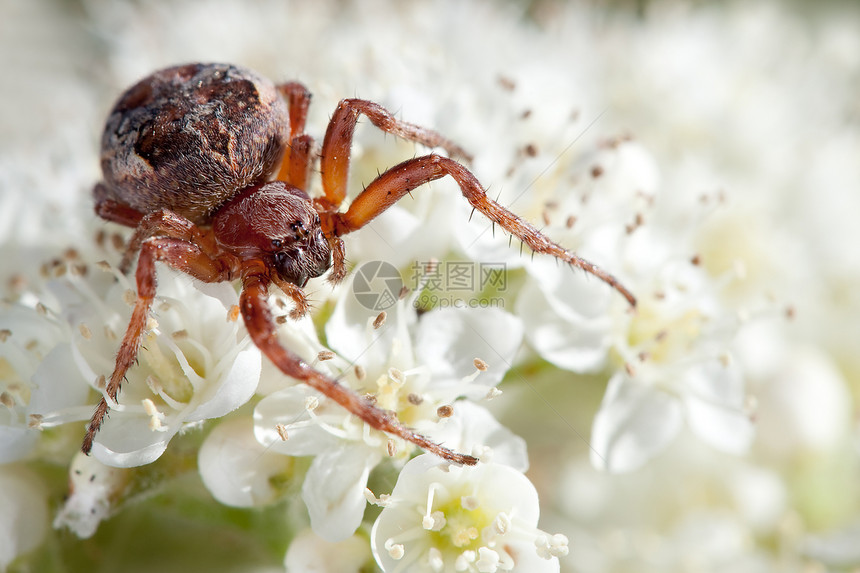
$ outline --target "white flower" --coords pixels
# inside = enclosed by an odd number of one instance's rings
[[[659,264],[649,279],[626,283],[638,297],[638,307],[632,311],[620,297],[592,278],[536,260],[529,266],[533,275],[543,277],[543,282],[532,281],[521,291],[517,308],[527,325],[527,337],[542,356],[562,367],[581,372],[592,372],[611,364],[618,369],[611,378],[592,429],[592,461],[610,471],[630,471],[664,449],[686,424],[706,443],[724,451],[743,454],[752,442],[753,430],[742,371],[731,355],[731,342],[739,322],[724,309],[714,295],[714,283],[697,265],[682,262]]]
[[[240,417],[223,421],[211,431],[201,446],[198,455],[198,468],[205,486],[220,503],[235,507],[255,507],[265,505],[280,498],[283,488],[277,485],[287,483],[292,473],[292,459],[263,447],[254,437],[253,422],[250,418]]]
[[[336,543],[330,543],[317,536],[310,529],[299,534],[292,540],[285,557],[284,563],[287,573],[359,573],[364,570],[371,560],[370,550],[365,537],[358,535],[354,535]]]
[[[0,466],[0,541],[0,571],[5,572],[7,568],[17,557],[38,547],[48,529],[47,490],[38,477],[29,470],[11,464]]]
[[[390,310],[384,324],[373,327],[377,315],[360,306],[350,292],[345,292],[326,325],[329,343],[341,356],[329,352],[306,333],[304,341],[291,337],[287,345],[320,370],[359,391],[373,394],[379,407],[396,412],[401,422],[455,450],[494,455],[497,461],[527,468],[524,443],[501,426],[477,405],[465,406],[458,398],[482,399],[501,379],[523,336],[517,319],[501,311],[461,309],[430,312],[417,321],[415,312],[404,299]],[[388,456],[404,462],[414,450],[413,445],[374,431],[302,383],[270,394],[255,408],[255,430],[258,440],[269,449],[289,455],[315,455],[303,486],[303,497],[308,507],[314,532],[332,542],[350,536],[360,524],[365,505],[364,490],[370,470]],[[475,357],[485,361],[478,370]],[[332,354],[320,361],[320,352]]]
[[[576,183],[572,190],[562,186],[551,186],[539,195],[544,204],[533,205],[532,209],[542,209],[548,225],[543,231],[558,242],[616,277],[640,299],[657,287],[651,283],[669,258],[666,240],[655,236],[646,224],[654,209],[654,196],[659,186],[659,175],[653,158],[638,142],[623,141],[602,147],[598,146],[561,172]],[[599,371],[607,365],[612,349],[625,334],[631,309],[620,295],[595,277],[545,256],[536,256],[525,264],[529,279],[517,297],[516,311],[525,323],[527,340],[542,357],[561,368],[581,373]]]
[[[517,297],[516,311],[523,321],[527,339],[540,356],[557,366],[582,374],[616,369],[594,427],[593,448],[595,462],[614,471],[631,470],[661,450],[675,436],[685,421],[708,443],[728,451],[743,452],[750,443],[752,426],[745,408],[744,384],[739,368],[732,362],[729,350],[736,321],[715,295],[720,284],[692,263],[680,263],[693,257],[692,247],[684,247],[682,231],[667,223],[658,229],[649,223],[667,211],[657,194],[661,189],[656,161],[640,143],[623,138],[599,144],[587,152],[546,162],[547,168],[534,180],[527,162],[511,167],[513,180],[527,178],[513,189],[527,188],[529,193],[505,191],[511,204],[519,202],[520,212],[544,219],[544,233],[613,274],[640,299],[637,310],[632,310],[619,294],[594,277],[541,255],[525,262],[529,278]],[[508,242],[505,236],[489,239],[490,233],[472,233],[463,246],[467,251],[479,253]]]
[[[613,376],[594,424],[592,435],[592,461],[598,466],[613,471],[626,471],[639,466],[666,446],[684,423],[704,442],[720,450],[737,454],[744,453],[752,442],[754,427],[746,396],[743,372],[730,351],[731,339],[737,327],[736,320],[727,314],[707,291],[707,281],[695,267],[690,266],[674,269],[669,265],[656,284],[646,291],[629,323],[624,338],[616,341],[614,349],[623,361],[624,368]]]
[[[551,535],[537,529],[539,513],[537,490],[523,474],[505,465],[481,463],[474,467],[458,467],[442,464],[433,456],[421,455],[405,465],[388,501],[374,524],[371,535],[372,549],[378,564],[387,573],[406,571],[423,572],[463,571],[489,573],[500,571],[558,571],[559,564],[556,558],[567,554],[567,539],[562,535]]]
[[[93,448],[93,455],[108,466],[127,467],[150,463],[162,454],[171,438],[183,429],[207,419],[220,417],[238,408],[252,396],[259,380],[261,357],[239,322],[229,319],[229,309],[239,303],[236,291],[227,283],[202,286],[211,296],[192,286],[191,279],[162,269],[159,273],[158,292],[136,364],[130,368],[118,398],[97,436]],[[116,353],[126,328],[134,293],[125,277],[102,272],[99,278],[72,277],[63,282],[51,283],[64,315],[77,329],[73,344],[74,364],[86,379],[94,385],[112,372]],[[112,285],[113,275],[120,280]]]
[[[22,304],[3,303],[0,313],[0,463],[6,463],[27,457],[38,441],[40,427],[69,420],[64,412],[87,403],[88,388],[85,381],[74,369],[70,369],[72,351],[69,342],[68,328],[44,304],[36,303],[33,308]]]

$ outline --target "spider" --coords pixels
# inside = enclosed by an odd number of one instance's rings
[[[472,206],[537,252],[548,254],[601,278],[635,306],[634,296],[611,275],[548,239],[530,224],[489,198],[477,179],[461,162],[433,153],[401,162],[378,176],[343,211],[353,134],[361,114],[384,132],[468,159],[466,152],[437,132],[399,120],[377,103],[360,99],[342,99],[330,120],[318,156],[324,195],[312,199],[305,191],[315,157],[313,139],[304,132],[311,95],[303,85],[293,82],[277,85],[253,71],[236,65],[193,63],[159,70],[128,89],[118,100],[108,118],[102,140],[101,157],[103,180],[94,187],[95,212],[105,220],[134,228],[119,268],[128,273],[136,253],[137,298],[116,358],[115,367],[87,429],[81,450],[88,453],[130,366],[135,362],[156,292],[155,262],[162,262],[203,282],[241,281],[240,311],[252,341],[282,372],[313,387],[374,428],[410,442],[451,462],[473,465],[478,459],[441,446],[401,424],[394,413],[382,409],[310,366],[279,342],[267,294],[272,283],[296,303],[290,318],[300,318],[309,308],[302,290],[308,280],[331,270],[328,280],[335,284],[346,276],[343,235],[358,230],[412,190],[431,181],[450,175]]]

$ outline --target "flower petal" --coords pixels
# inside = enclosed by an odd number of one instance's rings
[[[251,345],[236,354],[227,373],[223,374],[220,380],[208,382],[201,390],[195,393],[194,402],[201,404],[187,415],[185,421],[190,422],[220,417],[238,408],[247,402],[254,394],[260,379],[261,369],[261,353],[255,346]]]
[[[318,536],[310,529],[294,537],[287,552],[284,563],[288,573],[361,573],[371,558],[370,550],[366,539],[360,535],[354,535],[336,543],[327,542]]]
[[[276,500],[281,492],[273,487],[274,479],[289,473],[292,463],[291,458],[273,452],[261,445],[254,437],[252,420],[243,417],[227,420],[215,427],[203,443],[198,453],[198,466],[204,485],[220,503],[234,507],[255,507],[265,505]]]
[[[479,376],[478,380],[484,388],[488,385],[494,386],[499,383],[514,361],[514,357],[522,342],[523,334],[522,322],[516,317],[500,309],[471,309],[442,309],[425,314],[421,317],[416,335],[415,351],[419,362],[429,366],[434,376],[434,386],[454,385],[459,387],[463,378],[475,372],[475,359],[480,358],[490,367]],[[485,394],[485,389],[470,393],[466,385],[461,395],[481,397]]]
[[[257,441],[264,446],[282,454],[296,456],[310,456],[336,447],[340,440],[317,423],[310,421],[306,405],[308,398],[321,399],[319,393],[305,385],[297,385],[274,393],[261,400],[254,410],[254,431]],[[278,426],[284,426],[289,435],[285,441],[278,431]],[[339,415],[346,416],[346,410],[340,410]],[[324,408],[329,407],[327,403],[320,406]],[[335,403],[332,408],[340,408]]]
[[[28,471],[20,470],[14,466],[2,466],[0,470],[0,505],[3,509],[0,513],[0,571],[5,571],[8,566],[16,557],[37,547],[47,531],[48,519],[47,494],[43,489],[39,479]]]
[[[466,452],[478,452],[485,447],[490,449],[492,462],[507,465],[521,472],[527,471],[529,465],[526,442],[499,423],[487,409],[465,400],[455,402],[453,415],[440,421],[433,429],[427,432],[429,437],[457,451]],[[479,454],[483,462],[487,456]]]
[[[754,436],[754,424],[744,409],[744,382],[740,370],[732,364],[723,364],[718,358],[696,365],[687,371],[683,377],[685,396],[684,402],[687,412],[687,422],[694,433],[705,442],[716,448],[729,453],[740,454],[745,452],[751,444]]]
[[[122,415],[110,417],[105,421],[92,446],[92,455],[102,463],[109,466],[118,467],[133,467],[148,464],[159,458],[165,450],[170,440],[179,428],[175,426],[173,431],[163,432],[153,431],[150,427],[150,418],[142,413],[136,415],[130,412],[122,412]]]
[[[561,307],[557,304],[540,288],[532,281],[524,286],[517,300],[516,307],[518,315],[522,318],[528,342],[544,359],[561,368],[575,372],[583,373],[597,371],[605,365],[608,350],[611,344],[609,325],[605,319],[591,320],[572,312],[561,312]]]
[[[682,425],[682,412],[678,400],[654,387],[644,386],[623,373],[617,373],[610,381],[600,409],[593,422],[591,442],[591,461],[595,467],[612,472],[623,472],[635,470],[668,444],[678,433]]]
[[[32,378],[33,390],[28,410],[33,414],[42,414],[74,406],[85,404],[89,394],[90,387],[79,374],[74,365],[74,353],[70,344],[64,343],[52,349],[40,364]]]
[[[370,470],[380,462],[380,456],[375,450],[348,444],[337,449],[321,453],[315,457],[306,476],[302,490],[302,497],[307,506],[314,532],[327,541],[336,542],[345,539],[354,533],[361,523],[366,503],[365,490]]]
[[[24,425],[16,425],[0,424],[0,464],[5,464],[25,458],[35,446],[39,437],[39,432],[30,429]]]

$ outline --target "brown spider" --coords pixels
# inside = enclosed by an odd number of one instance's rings
[[[136,358],[156,291],[156,260],[205,282],[241,280],[240,310],[251,339],[282,372],[310,385],[377,430],[395,435],[452,462],[475,465],[477,458],[452,451],[404,427],[394,415],[314,369],[280,344],[267,297],[272,282],[295,302],[292,318],[303,316],[309,308],[301,287],[331,268],[330,282],[340,282],[346,274],[342,236],[362,227],[416,187],[450,174],[472,206],[537,252],[550,254],[604,280],[635,306],[635,298],[614,277],[546,238],[536,228],[487,197],[476,177],[459,162],[434,154],[407,160],[381,174],[342,212],[338,209],[345,199],[352,138],[360,114],[385,132],[466,158],[464,150],[434,131],[398,120],[378,104],[359,99],[342,99],[331,118],[319,154],[323,196],[312,199],[305,193],[312,161],[313,138],[303,133],[310,99],[308,89],[295,82],[276,85],[251,70],[231,65],[197,63],[163,69],[138,82],[122,95],[109,116],[102,140],[101,163],[105,180],[94,187],[95,212],[104,219],[135,228],[120,268],[127,273],[135,253],[139,252],[136,272],[137,298],[112,373],[90,423],[81,449],[87,454],[128,370]]]

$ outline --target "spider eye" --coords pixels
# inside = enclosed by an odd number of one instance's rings
[[[297,240],[303,240],[307,235],[307,231],[305,228],[301,220],[290,223],[290,228],[293,232]]]
[[[282,241],[279,239],[273,239],[271,243],[273,248],[280,248],[282,245]]]

